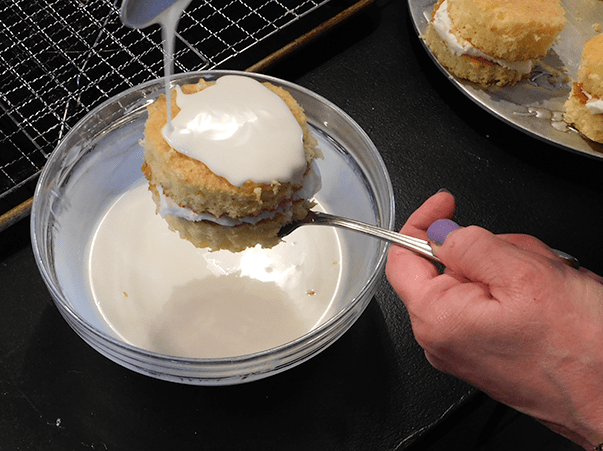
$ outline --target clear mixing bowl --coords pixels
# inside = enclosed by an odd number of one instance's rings
[[[122,366],[152,377],[181,383],[203,385],[228,385],[260,379],[286,370],[309,359],[333,343],[357,320],[372,298],[383,273],[388,245],[380,240],[351,231],[338,231],[342,252],[341,279],[332,305],[323,322],[308,332],[285,344],[250,354],[223,358],[187,358],[152,352],[126,342],[107,325],[92,298],[87,268],[87,254],[93,233],[106,210],[137,181],[143,177],[140,170],[143,152],[139,142],[143,135],[147,106],[165,91],[161,78],[130,89],[96,107],[68,133],[48,160],[37,185],[31,214],[33,251],[41,274],[59,311],[72,328],[94,349]],[[392,187],[386,168],[377,150],[367,135],[347,114],[327,100],[300,86],[264,75],[231,71],[208,71],[175,75],[172,84],[196,83],[200,77],[212,80],[226,74],[238,74],[273,83],[287,89],[305,110],[312,131],[318,138],[325,157],[319,164],[323,186],[315,198],[328,207],[328,212],[357,219],[391,229],[394,224],[394,203]]]

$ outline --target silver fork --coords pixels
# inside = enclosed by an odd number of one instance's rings
[[[282,238],[288,235],[302,225],[322,225],[333,226],[352,230],[382,239],[399,245],[431,260],[440,263],[440,261],[434,254],[428,242],[417,238],[405,235],[352,219],[321,212],[310,211],[304,219],[294,221],[282,227],[277,235]]]
[[[410,250],[437,263],[442,263],[434,254],[431,247],[427,241],[385,229],[356,220],[326,213],[310,211],[304,219],[294,221],[282,227],[277,235],[282,238],[288,235],[302,225],[322,225],[333,226],[352,230],[385,240]],[[565,264],[578,270],[580,266],[578,259],[562,251],[555,249],[551,249]]]

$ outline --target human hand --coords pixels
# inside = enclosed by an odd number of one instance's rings
[[[552,429],[588,449],[603,441],[603,288],[601,277],[585,269],[577,270],[569,267],[545,244],[533,237],[525,235],[495,235],[479,227],[472,226],[452,231],[441,245],[433,245],[434,252],[447,268],[442,275],[430,261],[398,246],[391,246],[386,269],[388,279],[408,309],[415,337],[433,366],[463,379],[498,400],[541,421]],[[455,207],[454,199],[448,192],[440,192],[427,200],[408,220],[400,232],[426,240],[428,227],[437,220],[452,217]]]

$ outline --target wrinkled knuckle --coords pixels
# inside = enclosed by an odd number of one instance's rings
[[[480,227],[471,225],[464,228],[459,229],[451,234],[446,240],[445,243],[450,251],[454,253],[457,248],[457,253],[460,252],[463,254],[473,247],[477,243],[483,240],[485,236],[488,232]]]
[[[542,261],[542,259],[531,259],[530,261],[522,260],[515,262],[513,283],[519,291],[520,289],[533,300],[537,300],[543,297],[555,285],[556,271],[554,263],[549,261]]]
[[[464,238],[464,239],[472,241],[476,241],[482,239],[485,235],[489,233],[484,229],[478,226],[474,225],[469,225],[463,229],[459,229],[463,232],[459,236]]]

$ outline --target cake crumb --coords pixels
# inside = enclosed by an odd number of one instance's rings
[[[601,32],[601,24],[599,23],[594,23],[592,26],[593,30],[598,33]]]
[[[308,290],[307,293],[307,295],[311,296],[315,296],[316,294],[315,290]]]

